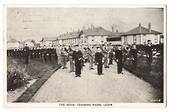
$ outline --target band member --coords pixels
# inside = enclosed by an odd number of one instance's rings
[[[66,60],[67,56],[67,53],[65,48],[62,48],[61,51],[61,61],[63,68],[61,69],[66,69],[66,64],[67,58]]]
[[[61,64],[61,54],[62,46],[60,45],[56,47],[56,53],[58,57],[57,56],[57,60],[58,64]]]
[[[109,68],[109,53],[107,48],[105,46],[104,53],[104,66],[105,68]]]
[[[16,58],[16,49],[14,49],[13,52],[13,57]]]
[[[133,58],[133,63],[132,61],[134,69],[136,69],[137,61],[137,52],[136,45],[134,43],[132,46],[132,50],[131,48],[130,52]]]
[[[130,47],[127,45],[125,45],[122,51],[123,51],[123,63],[125,63],[127,58],[128,58],[128,56],[130,51]]]
[[[88,50],[85,46],[84,48],[84,49],[83,55],[84,59],[85,64],[88,60]]]
[[[148,40],[148,43],[146,47],[146,50],[148,54],[148,61],[149,69],[151,69],[152,57],[152,44],[150,40]]]
[[[24,54],[25,60],[25,64],[29,64],[29,46],[28,48],[27,43],[24,48],[24,52],[25,56]]]
[[[89,69],[92,70],[94,69],[93,66],[94,55],[93,57],[94,53],[89,49],[91,48],[87,48],[88,52],[88,56],[89,64]]]
[[[110,49],[109,54],[109,65],[112,65],[113,63],[113,49]]]
[[[73,53],[73,58],[75,65],[75,73],[76,77],[81,77],[81,76],[82,62],[81,64],[83,57],[83,55],[81,51],[80,50],[78,45],[75,46],[75,51]]]
[[[51,48],[47,47],[46,52],[46,56],[47,62],[50,62],[50,49]]]
[[[118,48],[115,53],[115,56],[117,64],[117,72],[118,74],[122,73],[123,75],[122,71],[122,67],[123,65],[122,60],[123,54],[122,53],[121,46],[118,46]]]
[[[97,47],[97,52],[95,54],[95,61],[97,65],[97,71],[98,75],[102,75],[103,73],[103,60],[104,56],[101,51],[101,48],[99,47]]]
[[[43,62],[47,62],[47,49],[45,45],[44,46],[42,55],[43,57]]]
[[[86,59],[87,57],[87,53],[86,48],[81,48],[81,49],[83,56],[82,62],[82,66],[85,66]]]
[[[73,66],[75,66],[73,62],[73,52],[74,52],[71,48],[70,46],[69,48],[69,53],[68,53],[70,65],[70,72],[74,72],[75,67]]]

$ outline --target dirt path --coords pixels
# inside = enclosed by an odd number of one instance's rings
[[[95,70],[88,70],[89,66],[87,62],[86,66],[83,68],[82,73],[82,77],[80,78],[76,78],[74,74],[69,72],[69,62],[68,65],[68,69],[61,69],[55,72],[45,83],[38,91],[33,97],[30,102],[83,102],[99,102],[103,103],[110,102],[129,102],[127,103],[134,102],[151,102],[155,101],[155,95],[157,91],[150,84],[128,72],[124,70],[124,74],[123,75],[117,74],[116,69],[117,71],[116,64],[117,63],[115,63],[109,67],[111,68],[104,69],[104,75],[100,76],[98,76],[96,72],[96,68],[95,66]]]

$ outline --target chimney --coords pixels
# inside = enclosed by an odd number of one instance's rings
[[[114,26],[112,26],[112,32],[114,32]]]
[[[139,23],[139,33],[141,33],[141,23]]]
[[[78,29],[78,32],[80,32],[80,29]]]
[[[149,21],[148,28],[149,32],[151,32],[151,23]]]
[[[94,29],[94,25],[92,23],[91,25],[91,29]]]
[[[83,32],[85,30],[85,26],[83,26],[82,28]]]

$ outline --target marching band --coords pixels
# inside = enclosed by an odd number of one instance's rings
[[[122,70],[123,66],[123,63],[128,59],[132,59],[133,67],[135,69],[136,69],[138,57],[139,57],[141,52],[139,48],[137,50],[137,46],[138,45],[134,44],[131,46],[119,46],[121,45],[115,46],[110,45],[106,44],[108,45],[102,45],[86,47],[83,47],[79,45],[69,46],[68,47],[60,45],[60,47],[51,47],[35,48],[29,48],[26,44],[23,49],[13,49],[7,50],[7,56],[9,56],[15,58],[21,58],[25,60],[25,64],[29,64],[29,60],[34,59],[38,59],[41,61],[46,63],[51,62],[62,65],[62,69],[67,69],[66,65],[69,60],[70,66],[70,72],[75,72],[75,76],[77,77],[81,77],[81,71],[85,63],[89,63],[89,70],[94,70],[94,65],[98,66],[97,67],[97,74],[99,75],[103,75],[103,65],[105,69],[109,68],[109,65],[113,64],[114,59],[116,63],[117,61],[117,73],[119,74],[123,74]],[[151,64],[152,60],[152,51],[154,50],[151,46],[147,45],[146,47],[145,45],[147,56],[148,54],[148,59]]]

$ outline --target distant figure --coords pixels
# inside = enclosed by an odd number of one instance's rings
[[[109,54],[109,65],[112,65],[113,63],[113,49],[110,49]]]
[[[95,61],[97,65],[97,71],[98,75],[102,75],[103,73],[103,60],[104,56],[101,51],[101,48],[99,47],[97,47],[97,52],[95,54]]]
[[[133,58],[133,61],[132,61],[134,69],[136,69],[137,63],[137,52],[136,45],[134,43],[132,46],[132,50],[131,48],[130,52]]]
[[[103,52],[104,54],[104,66],[105,68],[109,68],[109,53],[108,48],[105,47]]]
[[[43,54],[43,59],[46,64],[47,61],[47,49],[44,45]]]
[[[67,56],[67,53],[65,48],[62,48],[61,51],[61,62],[64,70],[65,69],[66,69]]]
[[[54,64],[55,62],[58,66],[58,58],[57,53],[55,48],[52,48],[52,59],[54,60]]]
[[[125,63],[128,57],[130,51],[130,47],[127,45],[126,44],[122,50],[123,52],[123,63]]]
[[[75,67],[73,66],[75,66],[73,62],[73,53],[74,51],[70,48],[72,47],[69,47],[69,51],[68,55],[70,64],[70,72],[74,72]]]
[[[122,73],[123,75],[122,71],[122,67],[123,65],[122,61],[123,55],[121,48],[121,46],[118,46],[118,48],[115,53],[115,56],[117,64],[117,72],[118,74]]]
[[[83,52],[84,59],[85,64],[88,60],[88,48],[84,47],[84,54]]]
[[[80,50],[78,45],[75,46],[75,51],[73,53],[73,58],[75,65],[75,73],[76,77],[81,77],[82,61],[83,57],[83,56],[82,52]]]
[[[61,62],[61,46],[62,45],[58,46],[54,49],[56,49],[57,58],[57,61],[60,66]]]
[[[47,58],[50,63],[52,60],[52,48],[50,46],[47,50],[48,56],[48,58]]]
[[[150,40],[148,40],[148,44],[147,45],[146,50],[148,54],[148,61],[149,69],[151,69],[152,57],[152,44]]]
[[[89,66],[90,71],[91,70],[95,69],[93,67],[93,62],[94,58],[93,54],[94,56],[94,52],[91,51],[90,48],[87,48],[88,52],[87,55],[88,53]]]
[[[29,64],[29,47],[26,45],[28,44],[26,44],[23,50],[24,50],[24,52],[25,64]]]

